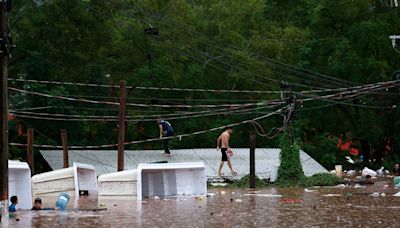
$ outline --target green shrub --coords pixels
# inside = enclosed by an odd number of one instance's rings
[[[235,181],[233,181],[229,186],[233,187],[244,188],[249,188],[250,186],[250,175],[248,174],[244,176],[239,180]],[[256,176],[256,186],[257,188],[261,188],[267,186],[269,183],[261,179]]]
[[[289,135],[286,133],[281,136],[280,141],[280,149],[281,147],[280,159],[281,163],[278,172],[278,177],[275,183],[279,185],[290,186],[294,185],[296,186],[301,185],[305,182],[305,178],[300,159],[299,146],[296,144],[292,145]]]
[[[310,186],[332,186],[340,184],[342,182],[341,178],[340,178],[334,174],[326,173],[317,173],[312,176],[307,178],[307,185]]]

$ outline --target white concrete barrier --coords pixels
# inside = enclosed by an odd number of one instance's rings
[[[141,200],[145,198],[157,196],[161,197],[191,195],[202,195],[207,194],[207,188],[206,173],[204,163],[200,162],[192,162],[190,163],[175,163],[153,164],[139,164],[137,170],[137,199]]]
[[[137,190],[137,170],[136,169],[132,170],[128,170],[107,174],[102,175],[98,177],[98,187],[100,196],[136,196]]]
[[[32,177],[32,182],[33,194],[35,197],[39,197],[42,195],[57,195],[62,192],[66,192],[78,196],[82,194],[89,194],[89,195],[98,193],[96,172],[94,167],[91,165],[79,163],[74,163],[72,167],[62,169],[48,172],[36,175]]]
[[[13,160],[8,160],[8,167],[9,177],[8,181],[9,189],[9,197],[14,196],[14,195],[18,197],[18,201],[17,208],[20,209],[32,209],[32,195],[31,176],[31,172],[29,166],[26,162],[22,162]]]

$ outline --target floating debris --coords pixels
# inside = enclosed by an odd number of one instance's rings
[[[326,194],[321,196],[330,197],[338,197],[343,195],[340,194]]]
[[[282,195],[270,194],[244,194],[244,196],[254,196],[267,197],[278,198],[282,197]]]
[[[285,203],[300,203],[304,201],[300,199],[298,199],[288,198],[284,198],[280,200],[280,202]]]
[[[377,197],[379,197],[381,195],[377,192],[373,192],[375,193],[370,194],[370,196]]]
[[[196,196],[195,199],[201,201],[204,199],[204,196]]]
[[[225,187],[229,184],[227,183],[210,183],[211,186],[216,187]]]
[[[366,176],[368,175],[372,177],[373,177],[377,176],[377,172],[373,171],[375,170],[370,169],[367,167],[365,167],[362,171],[362,176]]]

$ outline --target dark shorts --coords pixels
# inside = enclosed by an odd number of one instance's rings
[[[228,161],[227,153],[225,152],[227,152],[227,148],[221,148],[222,158],[221,156],[221,161]]]

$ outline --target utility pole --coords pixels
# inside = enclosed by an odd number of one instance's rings
[[[0,106],[1,112],[0,117],[1,121],[0,128],[0,186],[0,204],[6,205],[2,202],[8,200],[8,103],[7,64],[7,58],[8,54],[6,50],[6,40],[8,36],[7,32],[6,5],[7,5],[5,0],[0,0],[0,34],[1,42],[0,65]],[[7,9],[11,9],[8,6]]]
[[[292,88],[292,86],[286,81],[282,81],[280,85],[281,89],[281,100],[285,102],[288,106],[288,108],[286,114],[290,119],[288,120],[291,125],[290,128],[290,132],[289,132],[292,144],[294,144],[295,138],[295,130],[294,111],[296,101],[296,97],[294,93],[293,95]],[[293,108],[293,110],[289,110],[292,108]]]
[[[31,170],[31,174],[33,175],[35,174],[34,163],[34,155],[33,146],[34,136],[34,132],[33,128],[28,128],[27,131],[27,161]]]
[[[256,187],[255,161],[255,155],[256,139],[256,135],[254,131],[250,132],[250,189],[255,189]]]
[[[119,116],[119,122],[118,143],[118,169],[116,170],[120,171],[124,170],[124,150],[125,136],[126,108],[126,81],[122,80],[121,82],[120,80],[120,95]]]
[[[63,168],[68,168],[69,166],[68,142],[67,132],[66,129],[62,129],[60,130],[61,136],[61,138],[63,150]]]

